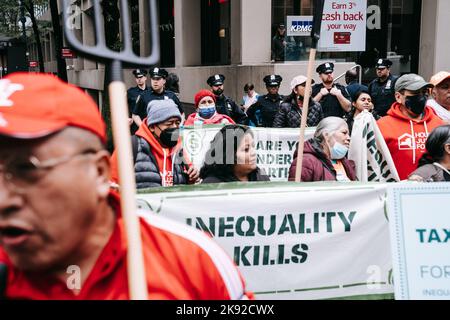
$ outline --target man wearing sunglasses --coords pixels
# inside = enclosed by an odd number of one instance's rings
[[[15,73],[0,81],[0,297],[10,299],[129,299],[126,262],[127,250],[124,225],[119,204],[119,196],[110,190],[110,158],[105,148],[106,136],[104,123],[93,100],[81,90],[50,75]],[[233,263],[215,243],[200,232],[156,216],[149,219],[139,218],[149,299],[242,299],[248,297],[241,277]]]
[[[380,119],[377,123],[389,149],[401,180],[407,179],[408,175],[415,170],[421,157],[426,151],[425,144],[429,134],[435,128],[445,123],[426,105],[428,97],[429,89],[433,87],[432,83],[427,83],[422,77],[416,74],[407,74],[402,76],[396,81],[395,88],[395,101],[388,111],[386,116]]]

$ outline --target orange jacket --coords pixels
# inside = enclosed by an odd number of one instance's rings
[[[146,140],[149,144],[152,152],[157,162],[158,168],[159,168],[162,182],[162,186],[173,186],[173,159],[174,155],[178,152],[182,144],[180,139],[175,147],[171,148],[166,148],[162,147],[158,140],[154,136],[146,125],[146,121],[143,121],[142,125],[139,128],[135,135],[141,137]],[[119,183],[118,167],[117,154],[116,149],[111,156],[111,180],[116,183]],[[184,158],[189,167],[193,166],[187,154],[183,151]]]
[[[155,215],[150,218],[140,218],[144,262],[147,280],[148,298],[153,300],[174,299],[192,300],[253,299],[253,294],[245,291],[244,282],[236,266],[220,247],[205,234],[186,226]],[[118,216],[114,232],[99,257],[94,267],[83,285],[79,294],[75,295],[67,286],[66,282],[51,277],[43,274],[29,274],[15,269],[3,250],[0,246],[0,263],[6,263],[8,270],[7,282],[5,295],[6,299],[48,299],[57,300],[61,299],[98,300],[122,300],[129,299],[126,256],[127,248],[124,225],[120,214],[119,197],[111,194],[110,202]]]
[[[401,105],[395,102],[391,107],[386,116],[377,121],[378,126],[384,138],[389,149],[401,180],[407,179],[408,175],[415,170],[422,155],[426,151],[425,144],[428,136],[431,131],[444,123],[441,119],[436,116],[434,112],[427,107],[425,109],[423,118],[418,120],[411,119],[403,114],[400,109]]]

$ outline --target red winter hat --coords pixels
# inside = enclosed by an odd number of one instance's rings
[[[209,90],[203,89],[196,93],[196,94],[194,98],[195,107],[197,108],[200,102],[203,98],[208,96],[211,97],[216,103],[216,99],[215,95]]]
[[[78,127],[90,131],[98,136],[104,144],[106,141],[105,126],[96,104],[91,97],[75,86],[66,83],[54,76],[47,74],[14,73],[0,80],[0,135],[4,135],[24,139],[30,139],[43,137],[69,126]]]

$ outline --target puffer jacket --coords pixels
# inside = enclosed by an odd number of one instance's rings
[[[323,151],[319,143],[313,139],[307,140],[304,145],[304,152],[302,165],[301,182],[324,181],[336,181],[336,176],[337,174],[330,160]],[[356,175],[355,162],[344,157],[341,161],[348,177],[352,181],[356,181],[357,179]],[[297,149],[294,154],[294,158],[289,171],[289,181],[295,181],[295,177],[297,162]]]
[[[188,180],[187,170],[190,165],[185,155],[180,142],[174,148],[163,148],[149,130],[144,121],[136,133],[137,143],[137,151],[134,166],[137,189],[141,189],[184,184],[188,184]],[[111,158],[112,181],[119,184],[118,177],[117,155],[115,150]]]
[[[278,128],[299,128],[301,120],[302,113],[302,109],[300,109],[295,98],[290,99],[292,100],[286,100],[281,104],[280,108],[274,118],[273,127]],[[310,99],[308,111],[307,126],[310,127],[315,127],[323,119],[324,115],[320,104]]]

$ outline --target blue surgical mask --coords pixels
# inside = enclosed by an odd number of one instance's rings
[[[331,153],[331,159],[335,159],[336,160],[344,158],[347,155],[348,151],[348,147],[338,142],[335,142],[335,143],[331,149],[330,151]]]
[[[199,107],[198,113],[200,117],[204,119],[208,119],[212,117],[215,113],[216,112],[216,108],[214,104],[204,107]]]

